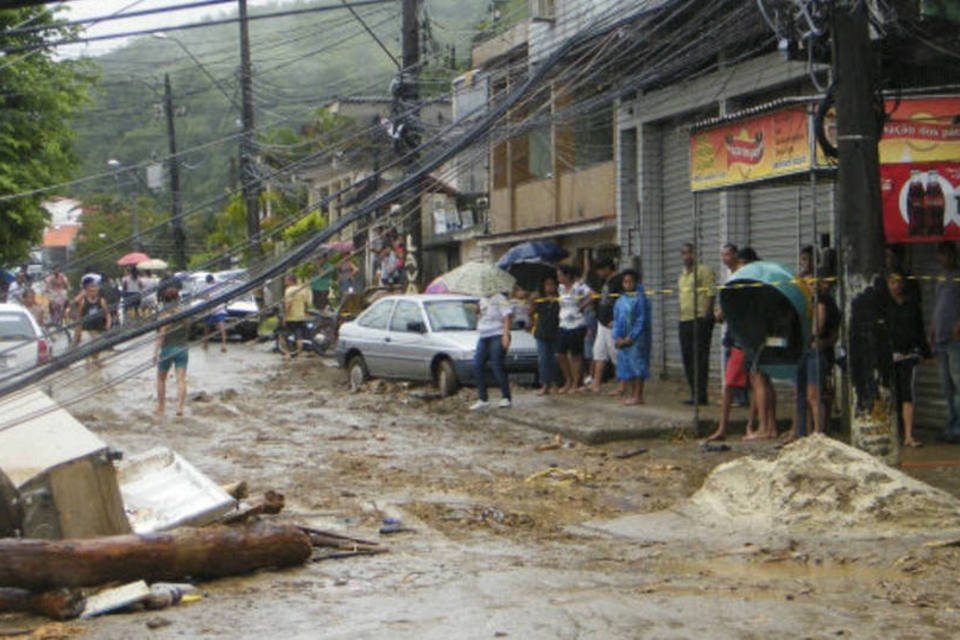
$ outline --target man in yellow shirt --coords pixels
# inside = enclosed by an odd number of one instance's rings
[[[685,404],[707,404],[707,386],[710,356],[710,348],[714,323],[714,304],[716,277],[712,269],[702,264],[697,264],[694,246],[690,243],[685,243],[681,250],[683,268],[678,280],[679,320],[679,338],[684,369],[690,392],[690,398]]]
[[[305,284],[298,284],[294,275],[290,274],[285,278],[284,307],[284,323],[286,330],[295,337],[296,349],[293,355],[298,357],[301,353],[304,336],[306,330],[307,310],[310,304],[312,294],[309,286]],[[286,339],[281,339],[278,343],[286,361],[290,358]]]

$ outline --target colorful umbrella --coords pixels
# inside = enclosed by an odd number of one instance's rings
[[[168,263],[161,259],[156,258],[152,258],[136,264],[138,269],[146,271],[153,271],[168,269]]]
[[[444,294],[451,293],[443,279],[443,275],[434,279],[425,289],[424,293],[431,294]]]
[[[117,265],[122,266],[135,266],[150,259],[150,258],[147,254],[140,252],[132,252],[123,256],[117,261]]]
[[[568,256],[568,252],[552,241],[529,241],[511,247],[501,258],[496,265],[502,269],[506,269],[513,264],[520,262],[531,262],[554,263],[561,261]]]
[[[468,295],[481,296],[487,296],[499,293],[509,293],[516,284],[515,278],[505,271],[493,265],[479,262],[472,262],[460,266],[442,276],[443,282],[449,291]]]

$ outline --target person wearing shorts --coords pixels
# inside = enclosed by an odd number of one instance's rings
[[[302,352],[302,345],[307,332],[306,328],[307,310],[311,301],[311,291],[308,285],[298,284],[295,275],[289,274],[286,278],[286,286],[284,294],[284,325],[288,333],[295,339],[296,349],[293,355],[298,357]],[[290,355],[285,338],[279,341],[280,350],[283,354],[284,360],[289,360]]]
[[[211,332],[215,330],[219,332],[221,341],[221,352],[226,353],[227,338],[226,321],[228,316],[226,305],[221,304],[215,307],[210,314],[205,317],[204,324],[203,349],[206,350],[208,346],[208,340]],[[206,290],[203,297],[209,300],[216,292],[216,282],[213,274],[208,274],[205,279],[206,286]]]
[[[600,393],[604,371],[608,362],[616,364],[618,350],[615,345],[612,328],[614,323],[614,308],[617,300],[616,296],[621,293],[619,283],[616,282],[616,267],[612,259],[604,258],[597,261],[595,268],[596,275],[602,282],[600,296],[596,304],[596,337],[593,343],[592,356],[592,378],[590,389],[593,393]],[[617,389],[610,393],[611,396],[622,395],[624,388],[622,380]]]
[[[186,372],[188,363],[189,337],[189,320],[182,320],[161,327],[158,331],[154,360],[157,366],[157,403],[156,414],[163,417],[165,410],[167,377],[171,369],[175,370],[177,385],[177,403],[176,416],[182,416],[184,412],[187,390]],[[179,293],[171,287],[160,294],[166,310],[172,309],[179,301]]]
[[[930,357],[931,351],[925,332],[920,301],[917,294],[912,293],[901,270],[893,268],[888,271],[886,280],[887,292],[885,303],[885,318],[889,335],[892,358],[892,385],[898,408],[898,416],[903,432],[903,446],[918,447],[923,444],[913,436],[914,416],[914,403],[917,373],[917,367],[924,358]]]
[[[729,423],[730,411],[737,393],[744,393],[749,385],[749,378],[745,352],[733,345],[726,361],[721,409],[717,427],[714,433],[708,437],[706,441],[723,441],[726,437],[726,433]]]
[[[557,271],[560,284],[558,290],[560,307],[558,361],[565,383],[557,393],[563,394],[578,391],[581,387],[581,380],[586,322],[584,309],[592,303],[592,291],[579,277],[580,271],[572,265],[562,265]]]

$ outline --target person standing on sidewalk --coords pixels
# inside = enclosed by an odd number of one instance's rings
[[[960,270],[958,266],[956,246],[951,242],[941,242],[936,248],[936,258],[942,270],[935,290],[934,309],[930,334],[930,342],[934,347],[939,366],[941,387],[949,410],[949,420],[943,440],[952,444],[960,444]]]
[[[885,314],[892,358],[892,385],[899,410],[898,414],[903,428],[903,446],[918,447],[922,444],[913,437],[914,415],[914,400],[916,385],[917,367],[923,359],[931,357],[930,350],[925,333],[920,301],[908,293],[907,284],[904,274],[893,268],[887,274],[886,282],[888,295],[885,306]]]
[[[644,404],[643,394],[645,381],[649,376],[649,359],[651,343],[651,321],[650,304],[642,285],[638,283],[639,276],[636,271],[629,269],[622,273],[622,292],[615,304],[612,334],[617,351],[617,377],[623,383],[626,397],[622,402],[626,405]]]
[[[587,321],[583,310],[592,303],[592,290],[579,278],[580,274],[579,269],[571,265],[562,265],[558,270],[560,315],[559,324],[560,331],[558,361],[565,380],[564,385],[557,393],[564,394],[580,391],[583,357]]]
[[[614,308],[617,302],[617,295],[623,292],[617,281],[616,266],[612,259],[606,257],[599,259],[595,265],[595,273],[602,284],[599,298],[596,304],[597,331],[592,351],[592,381],[589,390],[594,393],[600,393],[604,371],[608,362],[616,364],[618,357],[618,351],[613,339]],[[623,393],[624,387],[622,383],[612,395],[619,395]]]
[[[679,308],[679,339],[684,369],[690,392],[690,398],[684,403],[705,405],[708,401],[707,387],[709,367],[709,358],[714,319],[713,313],[716,277],[712,269],[696,262],[694,245],[686,242],[681,249],[683,268],[678,280]]]
[[[477,324],[478,340],[474,356],[474,370],[478,391],[478,401],[469,407],[471,411],[479,411],[489,407],[486,377],[486,366],[489,362],[494,378],[501,389],[501,399],[498,408],[510,408],[512,403],[509,382],[505,369],[504,361],[511,342],[511,323],[513,306],[501,292],[493,295],[482,297],[479,302],[479,316]]]
[[[538,370],[541,389],[537,391],[537,395],[546,395],[557,389],[562,381],[557,360],[557,354],[559,335],[559,302],[557,296],[557,284],[555,276],[546,276],[540,288],[539,297],[535,298],[531,306],[531,314],[534,318],[534,336],[537,345],[538,361]]]
[[[738,248],[735,244],[727,242],[722,248],[720,253],[721,261],[726,271],[726,282],[739,267]],[[734,349],[733,337],[730,333],[729,328],[725,326],[722,338],[724,372],[726,372]],[[749,400],[746,385],[733,387],[729,401],[730,405],[747,406]],[[718,304],[715,308],[715,317],[718,322],[725,322]],[[724,393],[723,397],[725,402],[727,382],[731,377],[725,374],[723,388]],[[742,351],[737,357],[742,361]],[[732,379],[739,381],[739,378],[735,375]],[[721,407],[721,417],[725,411]],[[729,405],[726,410],[729,415]]]

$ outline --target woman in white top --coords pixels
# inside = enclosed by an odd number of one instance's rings
[[[498,293],[479,299],[479,316],[477,325],[478,341],[474,358],[474,372],[478,389],[479,400],[470,407],[470,411],[477,411],[489,407],[487,388],[486,367],[488,361],[494,377],[500,388],[502,397],[498,405],[501,408],[508,408],[512,405],[509,383],[504,364],[505,355],[510,346],[511,336],[510,332],[513,309],[512,305],[504,294]]]
[[[581,383],[584,343],[587,326],[584,309],[592,303],[593,291],[580,278],[579,269],[571,265],[561,265],[557,273],[559,284],[558,290],[560,310],[559,315],[559,347],[557,353],[558,362],[564,378],[564,386],[557,392],[563,394],[581,390]]]

